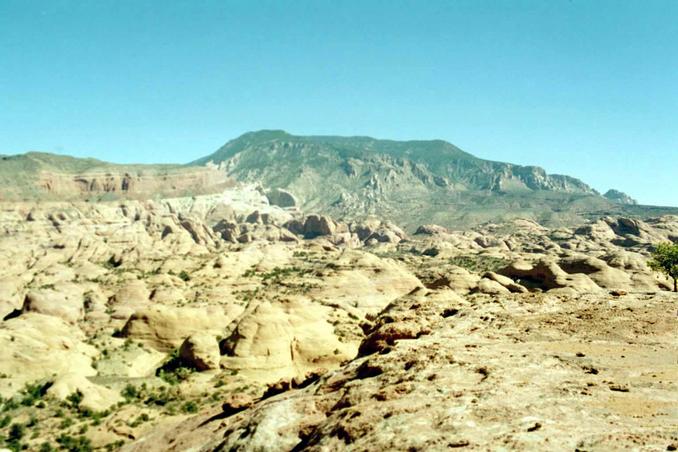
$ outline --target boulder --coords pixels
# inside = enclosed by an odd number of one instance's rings
[[[195,243],[201,245],[215,245],[217,238],[217,236],[214,231],[198,219],[186,218],[181,221],[180,225],[188,232]]]
[[[508,289],[496,281],[486,278],[482,278],[477,285],[472,291],[492,295],[497,295],[508,294],[510,293],[509,289]]]
[[[200,332],[191,335],[181,344],[179,352],[180,358],[189,366],[199,371],[218,369],[220,357],[219,346],[215,336]]]
[[[524,261],[516,261],[510,264],[506,267],[497,273],[517,280],[518,283],[529,288],[545,290],[568,288],[580,292],[599,292],[602,290],[585,274],[579,273],[569,274],[559,267],[557,263],[548,259],[542,259],[532,263]]]
[[[494,272],[486,272],[483,276],[484,279],[488,279],[494,281],[498,283],[513,293],[524,293],[528,292],[527,288],[513,281],[512,279]]]
[[[431,283],[427,285],[428,288],[435,289],[447,287],[460,294],[467,294],[477,287],[480,278],[476,275],[471,273],[464,268],[455,266],[443,275],[436,279]]]
[[[237,243],[237,239],[241,233],[238,224],[232,221],[226,220],[220,220],[213,228],[214,232],[220,235],[223,240],[233,243]]]
[[[629,274],[623,271],[608,266],[606,262],[600,259],[589,256],[573,256],[559,260],[559,267],[569,274],[583,274],[587,275],[600,287],[611,289],[629,289],[631,284],[631,279]]]
[[[270,204],[273,205],[284,208],[291,208],[296,207],[299,205],[298,201],[294,195],[290,192],[286,190],[279,188],[275,188],[268,190],[265,194]]]
[[[433,224],[423,225],[419,226],[415,232],[415,235],[435,235],[444,234],[448,232],[448,231],[445,227]]]
[[[358,223],[354,223],[350,225],[350,231],[356,233],[358,237],[361,241],[365,241],[370,236],[378,229],[381,224],[381,220],[374,218],[370,218]]]
[[[320,236],[333,235],[337,229],[336,223],[329,217],[321,215],[309,215],[305,219],[303,231],[305,238],[311,239]]]

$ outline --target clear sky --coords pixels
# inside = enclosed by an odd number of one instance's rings
[[[228,140],[253,129],[274,128],[297,134],[369,135],[381,138],[408,139],[442,138],[482,158],[543,166],[549,172],[574,175],[602,191],[615,187],[646,203],[678,206],[678,0],[410,1],[350,1],[50,0],[0,0],[0,153],[11,154],[35,150],[90,156],[116,162],[187,162],[210,153]]]

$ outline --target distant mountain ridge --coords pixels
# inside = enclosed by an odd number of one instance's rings
[[[339,218],[355,219],[372,215],[391,219],[410,228],[429,221],[449,226],[464,226],[520,216],[551,224],[579,222],[590,215],[619,213],[623,206],[604,197],[579,179],[563,175],[549,175],[541,167],[517,165],[480,159],[443,140],[417,141],[380,140],[368,137],[294,136],[279,129],[247,133],[227,143],[214,153],[191,163],[199,165],[216,165],[225,170],[229,176],[242,181],[259,181],[267,187],[286,189],[298,196],[305,210],[327,213]]]
[[[571,176],[548,174],[541,167],[517,165],[480,159],[443,140],[422,140],[400,141],[375,139],[370,137],[298,136],[279,130],[248,132],[230,141],[210,155],[186,165],[121,165],[88,158],[80,158],[36,152],[19,155],[0,155],[0,201],[42,200],[49,201],[152,199],[220,193],[236,181],[260,183],[266,189],[278,188],[292,192],[304,212],[327,214],[341,220],[358,220],[370,217],[391,220],[412,231],[422,224],[435,223],[448,227],[463,228],[489,222],[497,222],[519,217],[530,218],[548,226],[569,225],[605,215],[629,215],[643,218],[665,214],[678,214],[678,208],[643,206],[619,191],[611,190],[602,195],[580,180]]]
[[[367,137],[313,136],[295,136],[280,130],[266,130],[258,132],[251,132],[229,142],[214,153],[192,163],[204,164],[210,161],[217,163],[228,161],[240,153],[259,147],[260,151],[268,145],[277,155],[281,154],[294,163],[313,162],[325,158],[328,163],[334,158],[338,159],[349,176],[354,176],[352,164],[359,164],[355,160],[379,159],[379,157],[390,157],[391,161],[402,166],[408,161],[414,163],[413,169],[425,183],[429,179],[439,186],[452,186],[499,191],[509,191],[521,188],[536,190],[555,190],[596,194],[595,190],[576,178],[560,175],[549,175],[542,168],[535,166],[523,166],[480,159],[443,140],[419,140],[405,141],[383,140]],[[308,151],[320,151],[316,158]],[[250,169],[256,167],[256,162]]]

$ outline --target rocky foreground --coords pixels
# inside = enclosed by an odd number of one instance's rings
[[[118,450],[376,450],[495,449],[664,450],[678,447],[678,295],[670,292],[671,282],[652,272],[646,264],[652,245],[678,239],[678,217],[666,216],[645,221],[609,216],[576,228],[547,229],[527,220],[485,225],[469,231],[451,231],[437,225],[422,225],[413,235],[378,219],[347,224],[297,211],[292,195],[245,187],[217,196],[108,203],[5,203],[0,205],[0,357],[1,431],[5,447],[15,450]]]

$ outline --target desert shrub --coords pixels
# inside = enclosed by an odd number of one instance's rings
[[[21,440],[24,436],[25,432],[25,426],[21,424],[16,423],[11,425],[8,436],[5,443],[8,448],[13,451],[17,451],[23,449],[21,444]]]
[[[10,411],[15,409],[19,406],[17,401],[13,398],[9,398],[2,401],[2,411],[7,412],[5,411]]]
[[[138,426],[145,422],[149,421],[150,419],[149,415],[145,413],[140,414],[135,420],[130,423],[129,422],[129,426],[133,428]]]
[[[189,274],[185,271],[182,270],[179,274],[178,277],[182,280],[186,282],[190,280],[191,279]]]
[[[182,359],[180,358],[178,349],[175,349],[168,359],[156,372],[156,376],[157,376],[171,385],[175,385],[187,380],[194,371],[195,370],[185,365]]]
[[[61,429],[65,429],[73,425],[74,423],[73,419],[69,417],[65,418],[64,418],[59,425],[60,430]]]
[[[138,389],[134,386],[130,384],[127,384],[123,389],[121,392],[122,397],[126,399],[127,401],[131,401],[136,399],[140,397],[140,393]]]
[[[68,396],[67,396],[66,400],[70,407],[74,409],[79,409],[81,403],[83,399],[83,394],[81,391],[77,390]]]
[[[167,388],[163,386],[159,390],[149,393],[143,402],[147,405],[164,406],[177,398],[176,394],[171,393]]]
[[[273,281],[274,282],[279,282],[282,278],[294,275],[302,276],[311,272],[311,270],[293,266],[284,268],[280,267],[276,267],[268,273],[264,273],[260,274],[263,282]]]
[[[106,410],[106,411],[93,412],[90,416],[92,420],[91,425],[96,426],[96,425],[100,425],[102,420],[110,414],[110,411]]]
[[[198,406],[195,401],[190,401],[185,403],[184,403],[181,408],[184,413],[193,413],[197,412],[198,408]]]
[[[45,395],[47,390],[51,387],[52,383],[48,382],[49,383],[27,383],[21,393],[22,394],[21,405],[28,406],[32,406]]]
[[[61,448],[71,452],[89,452],[93,450],[90,440],[84,436],[73,437],[67,434],[63,434],[58,437],[56,441],[61,447]]]
[[[106,445],[105,448],[106,451],[111,452],[119,449],[124,445],[124,441],[123,440],[120,440],[113,442]]]

